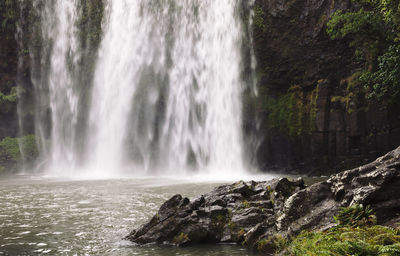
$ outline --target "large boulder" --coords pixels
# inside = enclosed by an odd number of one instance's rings
[[[369,164],[331,176],[328,180],[306,187],[301,178],[293,180],[282,178],[259,182],[252,181],[248,182],[240,181],[230,185],[219,186],[212,191],[192,201],[179,195],[175,195],[161,206],[158,212],[150,221],[127,236],[127,239],[138,244],[154,243],[159,244],[184,245],[196,243],[203,243],[234,242],[244,244],[252,248],[260,248],[260,241],[272,241],[278,237],[284,237],[296,235],[303,230],[319,230],[328,228],[335,225],[333,217],[341,207],[345,207],[355,204],[369,205],[375,210],[379,224],[389,224],[400,217],[400,200],[398,196],[400,192],[400,147],[395,150]],[[263,242],[262,249],[266,252],[272,252],[274,248]]]

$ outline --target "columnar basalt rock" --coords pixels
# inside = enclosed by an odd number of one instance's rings
[[[400,194],[400,147],[395,150],[369,164],[331,176],[328,180],[306,187],[302,178],[292,180],[285,178],[259,182],[252,181],[248,182],[240,181],[230,185],[219,186],[212,191],[192,201],[179,195],[174,196],[163,204],[157,213],[150,221],[127,236],[126,239],[138,244],[155,243],[159,244],[184,245],[200,243],[236,242],[257,250],[260,241],[272,241],[278,237],[289,237],[297,234],[303,230],[323,230],[335,225],[333,217],[341,207],[345,207],[355,204],[369,205],[375,210],[379,224],[391,224],[400,218],[400,199],[392,196]],[[274,247],[263,244],[262,249],[268,253],[273,251]]]
[[[346,40],[331,40],[326,31],[326,24],[337,10],[347,11],[358,8],[356,2],[344,0],[296,0],[292,1],[272,0],[255,0],[254,35],[254,46],[257,63],[258,84],[259,96],[256,100],[258,115],[261,122],[261,132],[264,136],[257,153],[257,157],[260,167],[267,170],[274,168],[297,174],[327,175],[366,163],[396,147],[400,142],[399,106],[382,107],[382,104],[369,99],[359,93],[360,89],[354,85],[356,74],[363,68]]]

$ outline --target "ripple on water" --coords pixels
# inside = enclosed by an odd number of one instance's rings
[[[88,182],[78,181],[50,182],[38,180],[29,185],[24,181],[22,186],[17,181],[9,182],[4,182],[5,186],[1,188],[1,205],[7,207],[0,207],[0,254],[13,255],[47,254],[56,255],[64,254],[71,255],[77,254],[102,255],[153,255],[157,256],[172,255],[247,255],[248,251],[241,251],[234,247],[214,247],[209,251],[221,253],[219,254],[207,254],[205,250],[150,247],[138,247],[129,242],[122,239],[134,228],[142,224],[155,214],[161,204],[174,194],[179,193],[189,197],[193,197],[210,190],[210,185],[201,185],[189,184],[177,186],[156,186],[150,187],[140,186],[142,181],[132,180],[117,180]]]
[[[19,235],[24,235],[29,234],[32,232],[30,231],[23,231],[25,232],[16,233]]]

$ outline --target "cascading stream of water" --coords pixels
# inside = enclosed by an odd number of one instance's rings
[[[120,169],[125,148],[124,140],[131,134],[133,146],[140,155],[142,168],[147,169],[153,160],[157,160],[160,168],[176,171],[186,169],[192,164],[202,171],[215,168],[217,172],[243,170],[241,122],[241,100],[242,82],[240,78],[241,68],[240,48],[241,44],[241,27],[235,12],[237,1],[223,0],[162,1],[154,2],[121,0],[123,1],[109,1],[107,26],[101,48],[95,76],[90,121],[93,131],[92,144],[94,169],[108,172],[112,169]],[[148,76],[157,76],[167,78],[161,81],[151,81]],[[165,111],[162,118],[157,119],[156,112]],[[162,96],[164,109],[158,108]]]
[[[79,84],[78,73],[81,55],[79,49],[77,23],[80,14],[78,0],[36,1],[45,6],[40,8],[42,37],[45,43],[42,52],[50,52],[41,56],[40,67],[33,71],[32,79],[36,89],[36,100],[40,101],[47,89],[48,105],[37,102],[36,113],[36,130],[43,144],[48,144],[44,131],[48,121],[43,113],[50,110],[51,116],[50,147],[45,151],[50,161],[49,168],[65,173],[69,170],[78,169],[91,176],[113,176],[127,171],[135,173],[149,173],[180,174],[195,170],[200,173],[225,176],[244,173],[245,165],[243,147],[241,95],[245,86],[241,76],[243,64],[241,54],[243,28],[239,12],[240,1],[228,0],[163,0],[157,1],[135,0],[107,0],[103,20],[103,33],[97,56],[92,85]],[[80,119],[79,101],[84,99],[79,93],[81,88],[90,88],[88,115]],[[83,139],[76,135],[77,127],[86,127],[78,122],[87,122],[87,130]],[[77,140],[84,143],[86,149],[77,151]],[[83,160],[78,166],[78,158]]]
[[[77,66],[78,56],[78,52],[77,33],[75,24],[77,17],[77,1],[56,1],[54,8],[46,8],[45,13],[45,19],[53,20],[56,25],[46,28],[49,38],[53,41],[49,81],[50,105],[53,121],[51,142],[52,168],[57,169],[74,168],[76,165],[74,142],[75,142],[75,131],[77,122],[78,106],[78,96],[74,87],[74,78],[73,74]]]
[[[49,1],[37,0],[32,3],[39,17],[41,26],[40,30],[36,36],[41,36],[42,46],[41,53],[37,54],[36,49],[32,46],[30,50],[32,62],[31,79],[35,89],[35,100],[36,104],[35,113],[35,127],[37,136],[40,138],[40,149],[47,159],[47,169],[52,173],[63,173],[68,172],[76,166],[75,141],[75,132],[77,123],[79,95],[77,93],[76,83],[74,74],[78,66],[79,55],[78,44],[78,31],[76,25],[78,17],[78,0],[58,1]],[[50,126],[50,135],[47,134]],[[51,124],[48,123],[50,118]]]
[[[158,64],[154,61],[162,62],[163,35],[160,35],[155,23],[151,16],[145,14],[142,6],[144,1],[136,1],[123,0],[119,1],[109,1],[105,11],[108,15],[106,22],[106,28],[99,52],[99,56],[95,73],[89,121],[90,136],[88,142],[90,146],[89,161],[89,168],[91,172],[104,175],[113,174],[122,169],[122,162],[124,151],[124,140],[128,133],[139,133],[135,129],[131,129],[128,120],[130,114],[136,115],[135,109],[132,110],[133,97],[138,90],[139,79],[144,68],[150,66],[156,69]],[[152,119],[150,114],[145,121]],[[149,125],[146,129],[152,129]],[[143,144],[143,148],[148,145]],[[149,83],[148,87],[153,86]]]
[[[215,169],[215,173],[223,173],[224,170],[230,173],[243,170],[241,119],[241,95],[243,84],[240,78],[241,72],[241,57],[240,53],[241,41],[241,32],[240,21],[235,12],[238,1],[223,0],[219,1],[182,1],[183,14],[176,18],[174,35],[175,41],[171,51],[173,65],[169,71],[170,84],[166,123],[164,124],[161,145],[166,153],[166,159],[170,167],[175,168],[185,165],[191,153],[200,169]]]

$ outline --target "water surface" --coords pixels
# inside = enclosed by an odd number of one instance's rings
[[[185,183],[164,179],[121,179],[76,181],[24,176],[16,177],[0,177],[0,255],[33,255],[37,254],[60,255],[225,255],[252,255],[246,249],[233,245],[207,245],[183,248],[151,246],[140,247],[122,239],[133,229],[146,222],[158,209],[165,200],[178,193],[193,198],[209,191],[218,184],[212,183]]]

